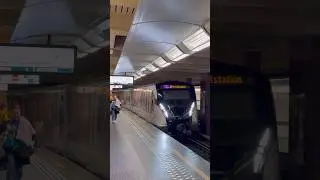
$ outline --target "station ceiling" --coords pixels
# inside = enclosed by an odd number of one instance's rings
[[[89,1],[85,0],[2,0],[0,3],[0,43],[36,44],[41,45],[54,45],[77,46],[77,59],[75,62],[74,73],[69,75],[67,74],[41,73],[40,81],[44,84],[59,84],[72,82],[76,80],[87,79],[91,77],[101,77],[108,73],[109,53],[108,54],[110,44],[109,33],[110,32],[109,25],[108,3],[104,0],[93,0]],[[48,42],[48,35],[50,35],[50,42]],[[2,74],[11,72],[0,72]]]
[[[127,74],[132,75],[144,71],[144,67],[151,65],[160,68],[156,62],[159,58],[171,63],[171,65],[153,73],[149,73],[144,77],[135,82],[138,84],[148,83],[150,78],[154,81],[168,77],[179,79],[189,77],[199,78],[200,74],[207,73],[210,71],[210,50],[208,49],[202,52],[194,53],[189,53],[192,51],[182,42],[200,30],[210,36],[210,0],[199,1],[189,0],[164,0],[160,1],[152,0],[140,0],[140,1],[129,31],[114,73],[117,74]],[[173,59],[166,59],[168,51],[177,49],[180,52],[186,54],[193,54],[173,64]],[[166,77],[167,71],[169,76]],[[163,73],[163,76],[159,75]]]
[[[113,74],[114,69],[115,69],[122,51],[126,38],[131,26],[137,7],[139,3],[139,0],[110,0],[110,73]]]
[[[269,1],[261,0],[232,0],[228,1],[222,0],[218,0],[211,3],[215,15],[211,19],[214,24],[216,37],[213,41],[217,44],[212,52],[211,57],[226,62],[234,64],[244,64],[244,55],[247,50],[257,50],[262,52],[261,67],[263,72],[272,76],[281,76],[287,74],[289,70],[289,63],[292,56],[292,38],[320,34],[320,26],[318,22],[320,15],[319,11],[320,5],[313,1],[305,1],[302,3],[297,3],[287,0],[281,2],[274,0]],[[133,27],[130,31],[122,55],[128,56],[135,71],[153,61],[155,57],[160,55],[170,47],[166,48],[167,42],[183,34],[184,30],[178,33],[172,33],[173,26],[169,27],[164,24],[158,25],[154,25],[159,22],[172,20],[168,11],[173,10],[178,11],[178,9],[167,1],[162,1],[155,5],[142,4],[137,11],[137,16],[133,22]],[[204,67],[210,64],[210,61],[205,61],[206,55],[210,58],[210,52],[204,52],[203,56],[199,57],[195,54],[178,63],[172,65],[150,74],[149,74],[135,82],[140,85],[152,83],[153,81],[166,80],[174,78],[181,80],[192,77],[196,82],[198,78],[197,74],[201,74],[210,70]],[[152,6],[156,6],[160,11],[165,12],[163,16],[157,14],[157,10],[152,9]],[[169,9],[161,9],[166,2]],[[193,10],[189,9],[188,12],[190,15]],[[188,17],[183,20],[188,22]],[[193,20],[197,17],[193,15]],[[152,15],[148,14],[151,10]],[[197,12],[203,12],[198,9]],[[184,6],[180,3],[181,8]]]

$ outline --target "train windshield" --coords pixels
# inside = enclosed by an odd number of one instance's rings
[[[166,91],[162,91],[163,99],[168,100],[187,100],[191,98],[190,96],[190,92],[187,90],[164,90]]]
[[[189,89],[169,89],[171,90],[165,89],[167,90],[162,90],[158,91],[158,95],[160,99],[160,101],[166,104],[174,106],[188,106],[194,101],[195,101],[192,95],[192,91]]]

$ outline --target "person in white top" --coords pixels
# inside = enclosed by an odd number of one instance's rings
[[[7,138],[5,148],[7,159],[7,177],[14,179],[21,180],[23,172],[23,166],[26,164],[30,164],[30,157],[34,150],[35,140],[35,136],[36,132],[31,123],[23,116],[21,116],[21,110],[19,105],[15,105],[13,109],[14,113],[13,119],[8,123],[7,128]],[[15,140],[19,140],[24,144],[22,144]]]
[[[18,121],[18,125],[17,130],[16,139],[22,140],[28,146],[33,147],[34,145],[35,138],[36,132],[31,123],[25,117],[21,115],[21,110],[19,105],[16,105],[14,111],[15,115],[15,119]]]
[[[116,106],[120,109],[121,109],[121,102],[116,95],[114,95],[115,103]]]

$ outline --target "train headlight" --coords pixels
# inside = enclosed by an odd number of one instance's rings
[[[166,118],[168,118],[169,115],[166,109],[163,104],[160,103],[159,106],[160,108],[163,112]]]
[[[195,104],[195,102],[193,102],[190,107],[188,114],[191,118],[193,111]]]
[[[271,129],[267,128],[262,135],[261,139],[260,140],[259,145],[255,154],[253,158],[253,169],[254,173],[258,173],[262,171],[261,170],[263,166],[265,159],[266,154],[265,152],[270,140],[271,134],[270,130]]]

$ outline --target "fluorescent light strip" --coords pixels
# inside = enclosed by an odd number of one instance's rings
[[[135,78],[139,76],[135,73],[133,73],[133,77]]]
[[[169,63],[166,61],[161,57],[157,58],[154,62],[154,64],[158,65],[157,66],[162,68],[165,67],[169,66],[171,63]]]
[[[175,59],[183,54],[183,53],[178,47],[174,46],[174,47],[170,49],[167,53],[164,54],[171,60]]]
[[[187,38],[183,41],[183,43],[188,49],[192,50],[203,44],[208,42],[209,40],[210,42],[210,37],[206,32],[205,30],[201,28],[192,35]]]
[[[210,47],[210,41],[204,44],[199,46],[192,50],[192,52],[198,52],[209,47]]]
[[[183,41],[183,42],[187,48],[188,48],[193,52],[197,52],[202,50],[208,47],[210,47],[210,37],[206,32],[205,30],[201,28],[192,35]],[[172,48],[166,53],[165,54],[171,61],[175,61],[176,62],[181,60],[189,56],[189,54],[185,54],[176,46]],[[136,72],[140,77],[134,79],[136,79],[140,78],[146,75],[148,73],[142,73],[147,70],[148,70],[152,72],[158,71],[160,69],[151,64],[150,64]],[[159,67],[163,68],[168,66],[172,64],[166,61],[161,57],[158,57],[153,63]]]
[[[159,70],[160,69],[151,64],[150,64],[146,66],[147,69],[153,72],[155,72]]]
[[[181,60],[189,56],[189,54],[183,54],[173,60],[174,61],[176,62]]]
[[[146,75],[147,74],[143,72],[147,70],[145,67],[142,68],[136,73],[139,74],[141,77]]]

